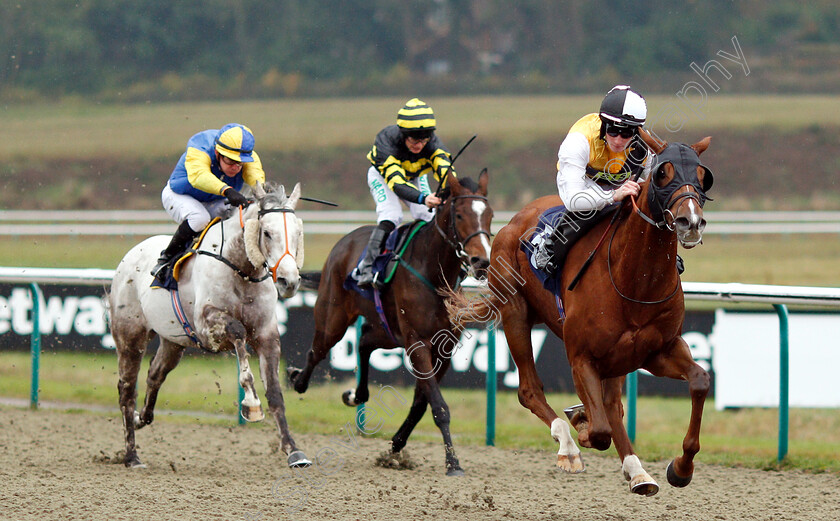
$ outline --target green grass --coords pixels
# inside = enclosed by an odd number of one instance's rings
[[[66,104],[5,107],[3,111],[4,138],[0,144],[0,155],[9,158],[75,158],[110,157],[123,159],[145,157],[176,157],[182,152],[184,140],[199,129],[216,128],[224,121],[242,121],[255,131],[258,149],[292,151],[341,146],[369,145],[370,138],[386,123],[394,119],[396,111],[406,100],[400,98],[343,98],[337,99],[259,101],[121,105]],[[444,97],[427,100],[434,106],[438,122],[449,143],[458,143],[477,133],[486,139],[513,143],[524,142],[539,136],[563,135],[584,110],[594,110],[602,100],[600,95],[587,96],[521,96]],[[734,96],[712,95],[699,113],[688,111],[675,96],[652,96],[648,98],[649,120],[654,130],[664,131],[664,120],[671,118],[671,126],[678,121],[687,129],[701,131],[707,128],[753,128],[766,126],[785,130],[798,129],[814,125],[840,126],[840,112],[824,110],[836,101],[828,96]]]
[[[716,411],[711,400],[705,406],[698,462],[764,469],[786,468],[820,472],[840,472],[840,411],[835,409],[790,409],[789,457],[779,466],[776,461],[778,436],[778,412],[774,409],[744,409],[732,411]],[[187,354],[162,387],[155,421],[202,422],[229,424],[235,423],[237,393],[235,357],[231,355],[195,356]],[[103,352],[95,355],[60,353],[44,353],[41,359],[40,380],[40,401],[113,407],[113,416],[118,414],[116,383],[118,378],[115,353]],[[690,403],[686,398],[641,397],[638,403],[636,450],[645,461],[669,460],[678,454],[688,421]],[[354,411],[341,404],[340,393],[352,384],[348,381],[312,386],[306,394],[299,395],[290,389],[284,390],[289,420],[294,432],[327,434],[336,433],[354,418]],[[545,426],[519,403],[515,393],[507,391],[498,393],[496,433],[496,446],[509,449],[530,448],[552,452],[557,449]],[[482,445],[485,439],[485,393],[480,390],[444,389],[444,395],[451,409],[453,434],[457,445]],[[396,388],[398,395],[383,393],[381,403],[370,400],[371,425],[379,427],[372,437],[388,440],[403,421],[414,389]],[[29,354],[4,352],[0,356],[0,396],[28,399],[30,386]],[[439,431],[427,413],[412,436],[412,440],[440,443]],[[548,402],[558,410],[579,401],[576,396],[565,394],[548,394]],[[141,371],[138,389],[140,402],[145,389],[144,380],[148,365],[148,357]],[[169,415],[165,411],[196,411],[203,414]],[[274,430],[270,421],[248,427]],[[371,388],[373,398],[379,391],[374,383]],[[225,415],[221,419],[204,415]]]
[[[738,281],[742,283],[837,287],[840,283],[840,270],[835,269],[840,255],[840,242],[832,235],[798,235],[708,236],[703,245],[691,250],[680,250],[688,268],[682,280],[696,282],[725,282]],[[122,257],[142,237],[0,237],[0,266],[88,268],[114,269]],[[339,237],[330,235],[313,235],[306,238],[305,270],[320,270],[330,250]]]

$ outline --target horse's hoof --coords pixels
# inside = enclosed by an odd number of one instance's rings
[[[466,475],[463,469],[459,467],[454,467],[456,468],[449,468],[446,473],[446,476],[451,477],[458,477]]]
[[[691,481],[693,476],[682,477],[677,474],[674,468],[674,461],[672,460],[669,464],[666,472],[668,483],[673,486],[681,488],[687,486]]]
[[[291,382],[295,382],[298,376],[299,376],[302,371],[301,369],[295,367],[289,366],[286,370],[288,378],[289,378]]]
[[[342,400],[344,404],[350,407],[355,407],[361,403],[356,400],[355,389],[348,389],[342,393]]]
[[[312,462],[306,458],[305,454],[302,451],[298,450],[292,452],[288,457],[287,462],[290,468],[303,468],[311,466]]]
[[[658,485],[646,472],[642,472],[630,480],[630,488],[633,493],[650,497],[658,493],[659,489]]]
[[[134,469],[144,469],[148,467],[141,462],[137,456],[135,456],[131,458],[126,458],[124,463],[127,468]]]
[[[557,454],[557,466],[566,472],[577,474],[585,471],[585,465],[583,462],[581,454],[570,455],[565,455]]]
[[[585,420],[585,411],[584,404],[579,404],[566,408],[563,411],[569,420],[572,421],[574,417],[580,414]]]
[[[248,422],[258,422],[263,420],[265,416],[262,410],[261,406],[248,406],[242,405],[240,411],[242,418]]]

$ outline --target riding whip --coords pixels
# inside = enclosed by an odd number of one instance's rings
[[[317,199],[313,198],[303,197],[302,196],[298,199],[307,201],[314,202],[330,206],[336,207],[340,206],[338,204],[324,200]]]
[[[450,167],[444,174],[440,181],[435,193],[435,197],[439,197],[442,187],[451,169],[451,167],[464,150],[476,139],[477,135],[478,134],[474,134],[461,148],[457,153],[452,159],[450,163]],[[429,207],[428,211],[431,213],[434,209]]]

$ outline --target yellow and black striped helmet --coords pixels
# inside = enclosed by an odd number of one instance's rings
[[[436,128],[436,122],[432,108],[424,102],[416,97],[407,102],[403,108],[398,111],[397,120],[397,124],[404,134],[410,134],[421,133],[430,135]]]

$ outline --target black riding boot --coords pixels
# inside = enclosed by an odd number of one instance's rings
[[[567,252],[576,241],[583,236],[605,217],[611,214],[618,209],[618,204],[615,203],[598,211],[593,215],[588,213],[580,214],[574,212],[566,211],[558,221],[554,223],[552,228],[534,254],[535,266],[551,277],[563,266]]]
[[[381,252],[382,244],[395,227],[394,223],[390,221],[381,221],[373,231],[370,237],[366,252],[358,268],[358,280],[357,284],[360,286],[372,285],[374,277],[373,270],[373,263],[376,258]]]
[[[174,257],[184,251],[198,234],[190,226],[188,221],[184,221],[179,226],[166,249],[162,251],[157,263],[150,273],[155,277],[154,283],[163,284],[169,272],[172,268],[170,264]]]

